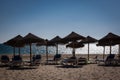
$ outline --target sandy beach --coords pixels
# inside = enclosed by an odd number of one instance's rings
[[[120,80],[120,0],[0,0],[0,80]]]
[[[120,67],[118,66],[114,67],[110,66],[98,66],[98,64],[94,64],[80,65],[76,67],[64,67],[61,65],[50,65],[40,64],[40,65],[34,68],[26,68],[10,69],[9,67],[1,66],[0,69],[0,80],[119,80],[120,78]],[[44,60],[45,54],[42,59],[43,63],[45,59]],[[65,56],[64,54],[65,58],[67,55]]]

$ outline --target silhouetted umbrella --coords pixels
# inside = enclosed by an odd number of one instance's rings
[[[72,32],[61,40],[64,42],[75,42],[75,41],[84,39],[86,38],[74,32]],[[75,52],[73,52],[73,57],[75,57]],[[73,49],[74,51],[74,46]]]
[[[89,45],[90,43],[94,43],[98,41],[96,39],[89,36],[87,36],[85,40],[84,38],[81,42],[83,43],[87,43],[88,45],[88,61],[89,59],[89,48],[90,50]]]
[[[119,47],[118,49],[119,59],[120,61],[120,35],[119,37],[116,41],[116,45],[117,43]]]
[[[118,52],[119,50],[118,54],[119,52],[119,61],[120,59],[120,44],[119,42],[119,47]],[[120,40],[119,39],[119,41],[120,41]]]
[[[29,45],[30,47],[30,63],[32,59],[31,60],[32,56],[31,49],[32,43],[44,42],[44,39],[38,37],[31,33],[28,33],[24,38],[25,43]]]
[[[67,47],[74,48],[72,47],[77,48],[84,47],[84,44],[80,42],[74,41],[76,42],[72,42],[66,45],[66,47]]]
[[[84,47],[83,43],[75,41],[76,42],[72,42],[66,45],[66,47],[74,48],[73,49],[72,53],[73,52],[75,52],[75,48],[79,48]]]
[[[48,46],[55,46],[55,44],[51,43],[46,39],[45,41],[41,43],[38,43],[35,45],[40,46],[46,46],[46,58],[48,64]]]
[[[52,43],[56,45],[56,54],[58,54],[58,44],[65,44],[61,42],[61,40],[62,38],[58,36],[55,37],[48,42]]]
[[[25,45],[24,42],[23,37],[20,35],[17,36],[11,39],[4,43],[5,44],[13,47],[13,51],[15,56],[15,47],[18,47],[19,49],[19,56],[20,54],[20,47],[23,47]]]
[[[84,39],[86,38],[74,32],[71,32],[71,33],[62,39],[62,41],[71,42],[69,41],[73,42],[79,40]]]
[[[55,46],[55,44],[50,42],[50,41],[46,39],[47,40],[45,40],[42,42],[37,43],[36,46]]]
[[[105,46],[109,46],[109,44],[107,43],[101,44],[103,43],[99,44],[99,43],[95,45],[99,46],[103,46],[103,59],[104,61],[105,53]],[[112,43],[111,45],[113,46],[116,45]]]
[[[111,48],[112,44],[118,44],[119,42],[119,36],[110,32],[111,33],[109,33],[104,37],[99,40],[98,43],[98,44],[102,45],[100,44],[106,44],[110,46],[110,55],[111,53]]]

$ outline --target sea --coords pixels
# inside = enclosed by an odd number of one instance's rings
[[[36,46],[36,44],[32,44],[32,54],[46,54],[46,46]],[[92,54],[103,54],[103,47],[101,46],[96,46],[96,44],[90,44],[90,48],[89,53]],[[0,44],[0,54],[13,54],[13,47],[2,44]],[[66,48],[66,46],[64,45],[58,45],[58,53],[61,54],[72,54],[72,50],[74,49],[71,48]],[[75,53],[78,54],[88,54],[88,46],[86,43],[85,46],[81,48],[76,48]],[[22,55],[23,54],[29,54],[30,53],[30,49],[29,45],[27,45],[25,46],[20,49]],[[56,47],[55,46],[52,46],[48,47],[48,54],[56,54]],[[114,45],[116,46],[112,46],[112,53],[114,54],[118,54],[118,48],[119,50],[118,45]],[[107,46],[105,48],[105,54],[109,54],[110,52],[110,48],[111,47]],[[15,48],[15,53],[18,54],[18,48]]]

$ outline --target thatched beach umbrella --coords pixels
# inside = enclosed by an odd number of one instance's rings
[[[106,43],[102,44],[101,42],[101,44],[99,43],[95,45],[99,46],[103,46],[103,61],[105,57],[105,46],[109,46],[109,44],[108,43],[104,44]],[[112,43],[111,45],[113,46],[116,45]]]
[[[74,42],[78,41],[76,40],[81,40],[86,38],[74,32],[71,32],[71,33],[62,39],[62,41],[69,42],[73,42],[73,54],[72,52],[73,56],[74,57],[75,57],[75,53]]]
[[[66,47],[67,47],[74,48],[72,47],[77,48],[84,47],[84,44],[80,42],[79,42],[75,41],[77,42],[72,42],[66,45]]]
[[[40,43],[40,42],[35,45],[40,46],[46,46],[46,58],[48,64],[48,46],[55,46],[55,44],[51,43],[46,39],[44,42]]]
[[[58,54],[58,44],[65,44],[61,42],[61,40],[62,38],[58,36],[55,37],[48,42],[52,43],[56,45],[56,54]]]
[[[72,52],[75,52],[75,48],[79,48],[84,47],[83,43],[75,41],[76,42],[72,42],[66,45],[66,47],[74,48]]]
[[[40,38],[39,37],[34,35],[35,34],[29,33],[24,37],[24,39],[25,43],[29,45],[30,47],[30,63],[32,60],[32,51],[31,53],[32,48],[31,50],[32,43],[44,42],[44,39]]]
[[[85,37],[74,32],[71,32],[71,33],[62,39],[62,41],[71,42],[77,41],[78,40],[85,39]]]
[[[5,44],[13,47],[13,51],[15,56],[15,47],[18,47],[19,49],[19,56],[20,54],[20,47],[23,47],[25,44],[22,36],[20,35],[17,36],[11,39],[4,43]]]
[[[118,49],[118,53],[119,57],[118,55],[120,61],[120,35],[119,38],[114,42],[119,45],[117,46],[119,47]],[[117,34],[117,36],[118,36],[118,35]]]
[[[120,35],[119,37],[116,41],[116,45],[117,43],[119,48],[118,49],[118,53],[119,57],[118,55],[120,61]]]
[[[89,50],[90,48],[89,47],[90,43],[94,43],[97,42],[97,39],[93,38],[89,36],[87,36],[85,40],[84,38],[81,42],[83,43],[87,43],[88,45],[88,61],[89,59]]]
[[[105,37],[101,38],[98,42],[98,44],[106,44],[110,46],[110,53],[111,55],[111,50],[112,44],[118,44],[119,38],[119,36],[115,34],[111,33],[108,33]]]

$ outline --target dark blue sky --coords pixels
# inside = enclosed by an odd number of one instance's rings
[[[19,34],[20,34],[23,36],[30,32],[40,37],[45,38],[51,39],[57,35],[63,37],[67,35],[72,31],[74,31],[84,36],[88,36],[89,35],[98,39],[99,39],[105,35],[109,32],[112,32],[116,34],[120,35],[120,0],[0,0],[0,43],[4,42],[13,37]]]

